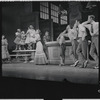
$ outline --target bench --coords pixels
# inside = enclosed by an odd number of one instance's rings
[[[32,55],[31,56],[32,62],[34,59],[34,57],[36,50],[15,50],[11,51],[16,53],[16,55],[17,55],[21,55],[19,56],[27,54],[27,57],[26,55],[25,59],[29,59],[28,58],[28,54]],[[24,60],[26,61],[28,60]],[[22,54],[23,53],[25,54]],[[16,56],[16,57],[17,57],[18,56]]]
[[[31,54],[13,54],[15,55],[10,55],[10,57],[16,57],[18,61],[18,57],[26,57],[24,59],[26,64],[27,61],[29,56],[31,56]]]

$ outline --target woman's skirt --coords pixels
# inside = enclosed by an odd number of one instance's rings
[[[16,37],[14,41],[15,44],[20,44],[21,39],[18,37]]]
[[[32,37],[27,36],[25,43],[27,44],[30,43],[36,43],[36,39]]]
[[[25,45],[25,40],[21,40],[20,43],[20,45]]]
[[[34,61],[35,64],[47,64],[48,62],[45,54],[43,50],[43,46],[41,42],[39,42],[41,41],[37,42],[36,47],[36,51]]]

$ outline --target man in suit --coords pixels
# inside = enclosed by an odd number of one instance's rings
[[[99,45],[98,47],[99,39],[98,41],[99,35],[99,22],[96,22],[94,21],[95,17],[94,15],[89,15],[88,17],[88,21],[84,22],[83,25],[89,29],[92,39],[91,38],[91,43],[90,54],[95,61],[96,62],[96,66],[94,67],[95,69],[99,68]],[[96,55],[95,50],[96,48],[97,53]]]
[[[82,25],[84,24],[80,24],[80,21],[77,21],[78,31],[78,39],[79,37],[78,42],[79,42],[76,52],[78,56],[79,61],[81,65],[78,67],[83,68],[87,67],[87,62],[88,64],[87,58],[87,54],[88,42],[85,37],[87,36],[86,30],[84,26]]]

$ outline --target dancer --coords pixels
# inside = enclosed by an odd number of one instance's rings
[[[60,47],[60,62],[59,66],[64,66],[65,64],[65,52],[66,48],[65,41],[64,33],[65,35],[70,27],[69,24],[63,32],[61,32],[61,33],[57,38],[57,42],[59,43]]]
[[[76,53],[76,50],[78,45],[77,38],[78,34],[77,29],[77,24],[76,26],[77,22],[78,21],[76,21],[72,29],[71,29],[69,25],[68,25],[66,29],[67,29],[67,34],[66,32],[62,33],[62,36],[65,37],[69,37],[70,40],[72,45],[70,53],[70,56],[73,58],[74,64],[70,66],[75,66],[73,67],[77,66],[77,65],[79,62],[78,57]],[[60,35],[61,35],[61,34],[60,33]]]
[[[89,15],[88,17],[88,21],[84,22],[83,25],[89,29],[92,39],[91,40],[91,44],[90,53],[91,57],[95,60],[96,64],[96,67],[95,65],[94,69],[98,69],[99,67],[99,45],[98,47],[99,43],[99,39],[98,41],[99,37],[99,22],[95,22],[95,16],[93,15]],[[96,49],[97,55],[95,52]]]
[[[25,43],[28,44],[28,49],[30,50],[35,48],[35,42],[36,44],[35,37],[35,30],[33,26],[31,25],[30,25],[26,33],[26,39]]]
[[[78,35],[79,41],[78,39],[79,42],[76,52],[78,56],[78,60],[79,59],[81,65],[78,67],[83,68],[87,67],[87,62],[88,64],[87,58],[87,54],[88,42],[85,37],[87,36],[86,30],[84,26],[82,25],[84,24],[80,24],[80,21],[77,21],[78,31]]]
[[[68,36],[70,40],[72,45],[71,48],[70,55],[72,58],[74,62],[74,64],[70,66],[76,67],[79,62],[78,58],[78,54],[77,56],[76,52],[78,45],[78,40],[77,42],[78,37],[77,24],[77,19],[73,27],[73,28],[68,30]]]
[[[21,49],[23,48],[24,51],[25,49],[24,45],[25,46],[26,35],[24,31],[22,31],[21,34],[21,39],[20,44],[22,48]]]
[[[21,35],[21,29],[17,29],[17,32],[15,33],[16,37],[14,41],[14,42],[16,45],[16,49],[14,50],[20,50],[21,49],[20,45]]]
[[[45,54],[43,50],[43,46],[41,42],[40,34],[40,30],[38,29],[37,28],[35,37],[36,39],[36,43],[37,41],[36,46],[36,51],[34,61],[35,64],[47,64],[48,62]]]
[[[10,60],[10,58],[8,50],[8,44],[7,40],[3,34],[2,36],[2,61],[5,62],[6,60]]]
[[[44,51],[46,55],[46,56],[48,60],[48,50],[46,44],[46,42],[49,42],[50,40],[49,32],[47,31],[46,31],[44,36],[43,37],[43,41]]]

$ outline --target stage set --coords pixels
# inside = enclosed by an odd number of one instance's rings
[[[81,19],[83,23],[86,19],[87,21],[88,15],[92,14],[96,16],[96,21],[98,21],[98,7],[97,3],[93,2],[94,3],[88,2],[28,2],[18,3],[16,2],[12,3],[8,3],[8,2],[2,4],[2,31],[8,41],[8,49],[10,56],[10,61],[6,62],[7,63],[2,63],[2,76],[5,77],[13,77],[29,79],[43,80],[56,81],[62,81],[66,80],[73,83],[88,84],[98,84],[99,70],[97,69],[93,69],[95,66],[96,62],[92,59],[91,58],[89,54],[90,46],[91,43],[87,43],[89,44],[89,46],[86,52],[88,53],[87,58],[89,62],[88,66],[85,68],[73,67],[69,66],[74,63],[72,57],[71,59],[70,55],[71,45],[72,47],[71,41],[67,38],[65,43],[66,47],[65,54],[65,66],[59,66],[60,60],[60,48],[59,44],[56,40],[59,35],[66,27],[69,23],[71,27],[72,26],[74,25],[76,19]],[[42,33],[41,37],[43,37],[45,32],[48,31],[50,36],[50,41],[45,44],[47,48],[48,52],[48,64],[42,65],[38,65],[34,64],[34,58],[36,51],[36,49],[26,50],[28,49],[22,50],[15,50],[15,46],[14,41],[15,37],[15,33],[18,28],[26,32],[29,25],[33,25],[35,30],[36,29],[40,29]],[[87,5],[95,5],[95,7],[90,9],[91,8],[87,8]],[[66,14],[64,15],[62,17],[62,14]],[[58,13],[61,12],[60,14]]]

